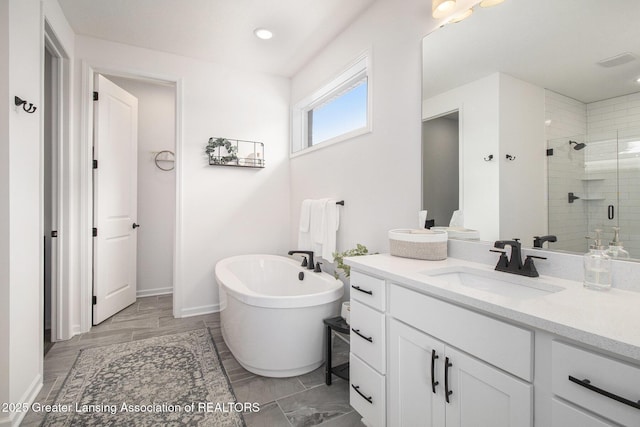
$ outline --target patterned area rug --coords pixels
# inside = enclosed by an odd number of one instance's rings
[[[208,329],[202,329],[172,335],[84,350],[80,354],[44,421],[43,426],[170,426],[174,425],[213,426],[245,426],[241,413],[243,405],[237,402]]]

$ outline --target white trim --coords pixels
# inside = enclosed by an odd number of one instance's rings
[[[51,337],[52,341],[69,339],[73,335],[71,329],[70,307],[73,307],[71,287],[73,282],[72,277],[74,258],[71,253],[71,247],[69,242],[73,240],[71,224],[73,212],[72,205],[71,189],[73,172],[72,152],[72,117],[71,110],[73,79],[69,55],[65,50],[43,11],[42,24],[43,37],[42,52],[42,74],[44,77],[44,52],[47,48],[53,57],[56,76],[55,85],[57,111],[54,138],[54,145],[56,152],[54,169],[56,176],[55,202],[56,206],[56,229],[59,235],[52,243],[56,251],[55,266],[52,262],[52,271],[56,274],[52,277],[51,298]],[[44,144],[44,116],[41,123],[41,144]]]
[[[368,134],[372,132],[371,126],[363,128],[357,129],[327,140],[309,147],[304,148],[296,152],[290,154],[290,158],[294,158],[311,153],[316,151],[344,141],[349,140],[362,135]]]
[[[173,287],[163,287],[165,288],[160,288],[150,289],[138,291],[136,293],[136,298],[148,297],[153,296],[172,294],[173,292]]]
[[[291,113],[291,125],[290,158],[292,158],[330,146],[336,143],[351,139],[364,134],[372,132],[372,79],[371,52],[368,50],[361,54],[343,71],[321,87],[293,105]],[[356,129],[311,146],[307,146],[308,131],[307,126],[307,116],[308,112],[325,102],[339,91],[347,88],[365,77],[367,81],[367,99],[366,126]]]
[[[179,317],[183,307],[182,296],[182,254],[184,253],[182,233],[183,229],[183,170],[182,166],[183,138],[183,97],[184,91],[182,78],[175,79],[175,100],[176,104],[175,131],[175,138],[176,142],[175,151],[175,182],[176,188],[175,211],[174,241],[173,260],[173,314],[175,318]]]
[[[18,402],[23,403],[32,404],[35,400],[43,386],[43,376],[40,372],[34,379]],[[27,413],[26,411],[20,411],[18,412],[12,412],[8,419],[11,422],[7,425],[19,426],[24,419]]]
[[[203,306],[195,307],[188,308],[181,311],[180,316],[175,316],[183,318],[190,317],[207,314],[216,313],[220,311],[220,303]],[[175,308],[174,311],[175,313]]]
[[[174,234],[173,309],[174,317],[180,317],[182,305],[180,288],[182,273],[181,263],[183,250],[182,242],[182,159],[183,137],[182,133],[183,107],[183,81],[179,77],[155,74],[132,69],[124,69],[90,65],[87,61],[82,60],[82,73],[81,136],[85,143],[80,144],[81,172],[80,176],[81,186],[81,198],[80,202],[81,220],[80,240],[81,264],[81,279],[80,298],[81,316],[80,333],[88,332],[92,325],[92,303],[93,241],[92,230],[93,218],[92,179],[93,113],[92,95],[94,88],[94,74],[98,73],[161,84],[166,83],[174,86],[176,107],[175,116],[175,140],[176,205]]]

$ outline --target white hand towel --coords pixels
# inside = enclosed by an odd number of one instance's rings
[[[308,232],[310,224],[310,216],[312,201],[311,199],[305,199],[302,203],[301,208],[299,226],[299,231],[304,232]]]
[[[320,199],[316,200],[313,200],[311,207],[310,222],[310,227],[311,241],[315,244],[322,245],[324,238],[325,233],[324,230],[324,223],[325,209],[328,199]]]
[[[310,226],[310,220],[311,212],[312,200],[308,199],[304,199],[302,203],[300,216],[298,238],[298,250],[313,250],[311,239]]]
[[[322,250],[321,254],[322,258],[329,262],[333,262],[333,253],[336,252],[336,236],[339,225],[339,207],[334,199],[328,199],[325,204],[324,217],[324,238],[322,244]]]

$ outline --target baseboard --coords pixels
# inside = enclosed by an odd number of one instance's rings
[[[161,295],[172,294],[173,292],[173,287],[163,287],[165,288],[160,288],[141,290],[137,290],[136,295],[137,298],[143,297],[147,297]]]
[[[180,318],[196,316],[206,314],[215,313],[220,311],[220,304],[213,304],[209,305],[182,309],[180,313]]]
[[[23,395],[19,400],[19,402],[27,403],[30,405],[34,402],[43,385],[43,378],[41,374],[38,374],[34,379],[31,384]],[[23,420],[26,415],[26,412],[21,412],[17,413],[13,412],[15,413],[11,413],[9,417],[0,420],[0,426],[19,426]]]

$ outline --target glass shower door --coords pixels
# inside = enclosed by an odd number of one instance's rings
[[[624,247],[630,254],[630,258],[640,258],[640,143],[640,128],[619,130],[618,155],[619,197],[619,210],[617,214],[620,231],[620,237]]]

